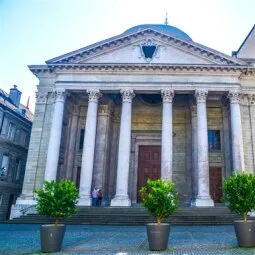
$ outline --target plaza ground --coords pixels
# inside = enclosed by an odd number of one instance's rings
[[[145,226],[108,226],[86,225],[69,225],[67,227],[62,249],[61,251],[53,254],[108,254],[124,255],[137,254],[162,254],[185,255],[215,255],[255,255],[255,248],[238,248],[233,226],[172,226],[169,241],[169,246],[167,250],[163,252],[151,252],[148,247]],[[32,224],[22,225],[24,224],[0,224],[0,255],[31,255],[40,254],[40,238],[39,233],[40,225]]]

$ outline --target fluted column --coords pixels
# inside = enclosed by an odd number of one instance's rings
[[[174,90],[170,89],[166,89],[168,90],[162,90],[161,93],[163,101],[162,120],[162,131],[161,152],[161,178],[165,179],[166,180],[172,180],[172,160],[173,156],[172,145],[172,135],[173,131],[172,116],[172,103],[174,96]]]
[[[117,177],[116,190],[116,194],[114,198],[111,202],[111,206],[130,206],[131,202],[128,196],[128,178],[129,174],[130,156],[131,134],[131,126],[132,104],[132,100],[135,95],[131,89],[121,89],[122,99],[122,106],[121,119],[120,128],[119,147],[118,156]]]
[[[79,113],[79,106],[74,104],[73,109],[71,123],[70,132],[68,149],[67,156],[67,160],[66,169],[67,167],[66,174],[66,179],[72,179],[73,175],[74,161],[75,148],[75,144],[76,140],[78,123]]]
[[[51,128],[49,141],[48,148],[46,164],[44,179],[46,181],[56,180],[58,165],[59,156],[61,139],[62,127],[63,122],[64,106],[66,96],[66,92],[65,89],[57,89],[54,91],[55,95],[55,102],[53,114],[52,119],[52,124]]]
[[[204,90],[196,90],[195,95],[197,103],[197,155],[198,161],[197,165],[198,187],[198,193],[194,205],[198,207],[209,206],[214,206],[214,203],[210,196],[209,173],[208,150],[208,141],[207,118],[206,99],[208,91]]]
[[[98,100],[102,95],[99,90],[95,89],[86,90],[89,96],[89,100],[87,114],[85,129],[85,133],[84,140],[82,157],[81,174],[80,178],[79,199],[78,205],[86,205],[91,206],[91,191],[92,179],[94,159],[95,144],[96,132],[97,114],[98,108]]]
[[[243,138],[242,133],[241,113],[240,112],[240,91],[236,90],[232,90],[234,91],[229,91],[228,97],[230,101],[231,124],[232,145],[233,168],[234,171],[244,171],[245,168],[244,161]]]

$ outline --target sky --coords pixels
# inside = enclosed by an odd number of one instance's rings
[[[39,81],[28,69],[28,65],[44,64],[48,60],[58,56],[119,34],[133,26],[141,24],[163,24],[168,12],[168,23],[182,30],[190,36],[194,41],[229,55],[237,50],[255,23],[255,0],[249,0],[130,0],[126,1],[122,0],[0,0],[0,87],[8,93],[15,83],[22,94],[21,103],[26,104],[30,95],[30,109],[34,112],[35,94]]]

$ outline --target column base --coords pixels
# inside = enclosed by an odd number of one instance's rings
[[[115,196],[115,198],[111,200],[111,202],[110,206],[128,207],[131,206],[131,201],[128,196]]]
[[[89,196],[88,198],[80,198],[78,202],[77,206],[91,206],[92,204],[92,200]]]
[[[196,198],[192,201],[191,206],[198,207],[214,207],[214,201],[209,197],[198,197]]]

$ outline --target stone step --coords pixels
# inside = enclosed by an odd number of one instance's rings
[[[99,224],[128,225],[143,225],[152,222],[156,222],[155,218],[148,214],[145,208],[141,207],[132,207],[128,208],[118,207],[79,207],[77,213],[70,218],[64,220],[61,222],[68,224]],[[230,212],[227,207],[223,207],[206,208],[180,207],[166,222],[176,225],[191,225],[198,224],[205,225],[232,224],[234,220],[240,219],[241,218]],[[48,223],[52,223],[53,220],[37,214],[29,214],[12,220],[8,222],[13,223],[37,223],[41,224]]]

